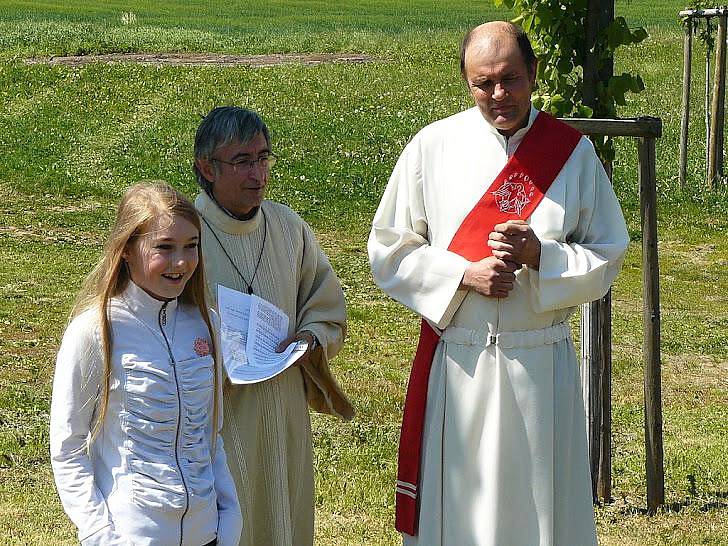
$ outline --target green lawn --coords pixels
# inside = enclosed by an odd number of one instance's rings
[[[393,527],[393,487],[399,422],[417,321],[374,287],[368,269],[365,246],[369,222],[396,158],[409,138],[425,124],[470,106],[458,73],[457,46],[465,29],[486,19],[511,17],[486,2],[432,0],[188,2],[81,2],[0,0],[0,391],[0,544],[73,544],[74,531],[56,500],[48,460],[48,410],[54,356],[76,289],[98,255],[119,196],[128,185],[142,178],[164,179],[191,195],[196,191],[190,167],[193,134],[201,116],[217,104],[237,104],[259,110],[270,125],[279,156],[270,196],[293,206],[313,225],[343,283],[349,307],[349,342],[333,365],[359,411],[357,419],[347,424],[319,415],[313,417],[317,476],[317,544],[397,544]],[[619,0],[615,9],[631,23],[647,25],[651,38],[619,55],[616,70],[642,73],[647,87],[620,114],[661,116],[665,131],[657,146],[661,273],[666,492],[668,509],[654,517],[646,517],[641,373],[641,249],[635,144],[619,139],[614,182],[634,240],[614,292],[614,502],[597,511],[601,545],[728,544],[728,279],[728,192],[703,190],[702,48],[696,52],[688,191],[680,192],[677,181],[682,33],[675,16],[683,5],[668,1]],[[194,68],[96,64],[75,68],[24,64],[29,56],[144,51],[254,53],[313,52],[354,52],[372,54],[374,62],[362,64],[283,65],[270,68]],[[121,15],[132,12],[134,21],[125,25]]]

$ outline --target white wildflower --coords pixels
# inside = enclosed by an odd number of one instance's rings
[[[132,12],[122,12],[121,19],[122,24],[125,25],[131,25],[136,23],[136,18],[137,20],[136,14]]]

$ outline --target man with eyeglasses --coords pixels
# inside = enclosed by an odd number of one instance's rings
[[[202,219],[202,251],[210,294],[216,295],[218,285],[257,295],[281,308],[289,317],[289,341],[304,339],[310,348],[295,366],[266,381],[249,385],[226,385],[224,392],[224,422],[222,436],[227,447],[228,463],[236,485],[244,520],[240,546],[304,546],[313,544],[314,496],[311,431],[307,403],[315,410],[351,419],[353,408],[329,371],[328,362],[341,348],[346,329],[346,313],[344,296],[339,282],[311,229],[294,211],[282,204],[264,199],[271,168],[275,163],[268,128],[256,112],[237,107],[217,107],[205,117],[197,130],[194,148],[194,171],[202,190],[194,202]]]
[[[395,167],[373,220],[368,249],[374,277],[381,289],[422,316],[420,341],[412,368],[403,417],[396,486],[396,527],[403,533],[405,546],[596,546],[596,540],[579,373],[569,329],[569,318],[578,304],[603,297],[619,271],[629,239],[618,202],[590,141],[572,128],[531,106],[538,63],[524,30],[512,24],[498,21],[480,25],[467,34],[461,46],[461,73],[475,106],[425,127],[407,145]]]

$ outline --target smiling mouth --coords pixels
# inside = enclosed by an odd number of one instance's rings
[[[171,273],[167,274],[163,274],[162,276],[167,279],[169,280],[176,281],[180,280],[183,278],[184,274],[180,273]]]

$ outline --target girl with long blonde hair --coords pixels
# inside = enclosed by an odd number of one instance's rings
[[[210,317],[205,301],[205,282],[200,250],[200,220],[193,206],[184,196],[164,183],[140,183],[127,190],[120,203],[116,220],[100,260],[88,276],[77,299],[57,357],[51,412],[51,455],[55,481],[65,510],[78,529],[81,545],[147,544],[196,546],[237,544],[242,526],[240,509],[218,430],[221,425],[221,374]]]

